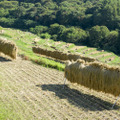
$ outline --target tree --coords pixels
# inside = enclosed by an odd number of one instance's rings
[[[30,30],[31,32],[36,34],[39,35],[42,33],[44,33],[48,31],[48,27],[46,26],[39,26],[41,25],[37,26],[34,28],[30,28]]]
[[[89,44],[92,46],[97,47],[101,47],[102,48],[105,37],[109,34],[110,31],[109,30],[106,26],[96,26],[92,27],[89,31]]]
[[[87,33],[83,30],[79,28],[72,27],[68,28],[67,27],[66,32],[65,30],[62,36],[62,39],[67,42],[77,43],[81,43],[86,41],[87,35]]]
[[[118,44],[119,32],[117,31],[111,31],[106,37],[105,39],[103,48],[107,50],[113,51],[113,52],[117,53],[118,51],[118,47],[117,47],[119,43]]]

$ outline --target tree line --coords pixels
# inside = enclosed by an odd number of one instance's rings
[[[0,25],[4,27],[8,27],[21,29],[28,30],[44,38],[50,38],[56,40],[61,40],[66,42],[70,42],[78,44],[82,44],[91,46],[95,47],[112,51],[118,54],[120,54],[120,31],[119,33],[120,25],[120,0],[96,0],[98,1],[92,0],[0,0]]]

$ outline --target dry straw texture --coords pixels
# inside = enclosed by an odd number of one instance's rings
[[[67,64],[65,70],[65,77],[70,81],[74,83],[77,83],[85,86],[91,89],[93,89],[99,91],[103,91],[103,92],[112,94],[116,96],[118,96],[120,93],[120,68],[116,67],[111,67],[101,63],[97,62],[85,63],[85,61],[81,60],[77,60],[76,62],[68,63]]]
[[[4,38],[0,38],[0,52],[4,53],[4,54],[9,56],[14,59],[16,59],[17,55],[17,48],[15,44],[10,41],[8,41]]]
[[[96,59],[89,57],[82,56],[78,54],[65,53],[58,51],[53,51],[49,50],[39,47],[33,47],[32,49],[34,53],[35,53],[48,56],[56,59],[63,60],[68,60],[72,61],[72,60],[76,61],[78,59],[82,59],[86,61],[87,62],[92,62],[96,60]]]

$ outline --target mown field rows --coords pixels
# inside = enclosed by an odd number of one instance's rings
[[[0,60],[0,107],[0,119],[3,120],[9,119],[14,120],[18,119],[21,120],[119,120],[120,116],[120,100],[118,101],[116,107],[115,105],[115,109],[111,109],[112,105],[115,101],[116,99],[117,98],[109,94],[105,94],[101,92],[97,92],[93,90],[91,90],[79,85],[69,83],[68,80],[64,90],[63,85],[64,73],[56,70],[39,66],[29,61],[22,60],[21,58],[16,59],[18,60],[11,61],[7,61],[1,57]]]

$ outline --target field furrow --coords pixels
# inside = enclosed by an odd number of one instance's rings
[[[114,102],[116,98],[114,96],[99,92],[94,91],[79,85],[73,84],[67,81],[67,82],[64,89],[63,90],[64,77],[64,73],[53,69],[43,67],[32,63],[33,62],[23,60],[19,58],[17,60],[13,61],[4,61],[0,62],[0,82],[2,85],[0,88],[0,100],[4,105],[5,103],[6,110],[12,108],[13,112],[19,114],[16,119],[25,120],[116,120],[114,119],[119,120],[120,116],[120,110],[119,108],[120,104],[120,100],[118,101],[116,107],[115,105],[115,109],[111,110],[111,107]],[[8,116],[8,120],[9,119],[13,117],[13,119],[15,114],[10,115],[12,116]]]

